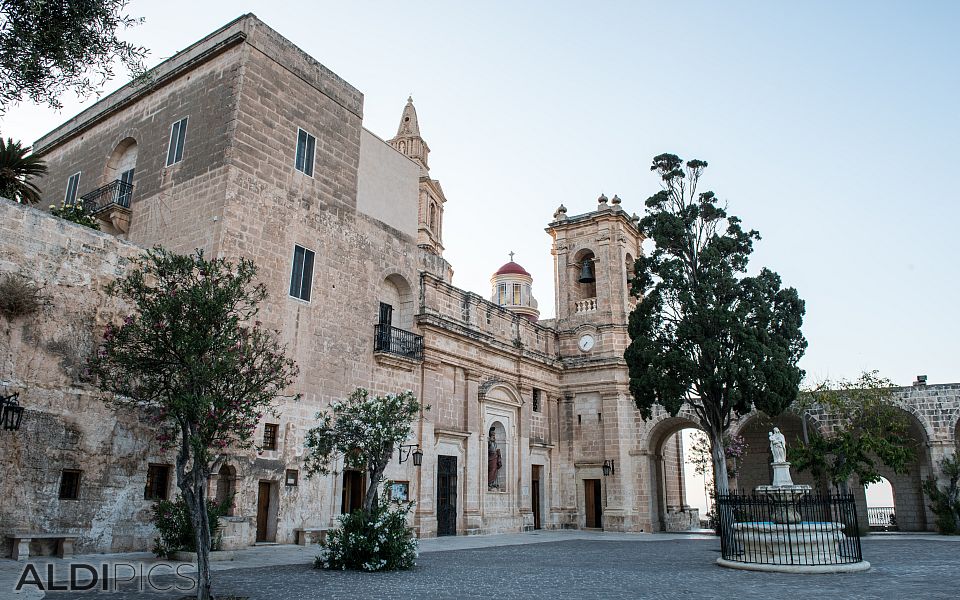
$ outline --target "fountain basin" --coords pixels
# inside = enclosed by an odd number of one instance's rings
[[[844,524],[834,522],[804,522],[784,524],[767,521],[733,523],[733,539],[737,549],[736,559],[718,559],[718,564],[725,567],[751,570],[802,573],[824,573],[862,571],[871,568],[868,562],[845,556],[841,552],[845,545]]]

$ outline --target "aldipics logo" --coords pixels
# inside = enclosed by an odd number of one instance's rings
[[[18,592],[30,589],[46,592],[51,591],[64,591],[149,592],[190,591],[196,589],[197,581],[194,565],[180,563],[172,564],[164,562],[136,563],[117,562],[94,564],[77,562],[66,565],[44,564],[37,565],[28,562],[21,573],[14,590]]]

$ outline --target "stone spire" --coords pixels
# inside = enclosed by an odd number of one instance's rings
[[[421,167],[421,176],[427,176],[429,170],[428,161],[429,147],[421,136],[416,110],[411,96],[404,107],[397,133],[395,137],[389,141],[390,145],[403,154],[417,162]]]

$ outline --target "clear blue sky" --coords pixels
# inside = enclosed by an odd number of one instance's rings
[[[648,168],[651,157],[665,151],[710,162],[704,181],[750,226],[763,234],[751,264],[775,269],[808,302],[804,330],[810,345],[802,364],[811,377],[855,377],[860,370],[873,367],[904,385],[923,372],[934,382],[960,382],[957,349],[960,332],[957,253],[958,203],[950,191],[959,161],[960,3],[946,2],[621,2],[198,2],[134,0],[129,11],[148,20],[125,36],[152,49],[151,65],[249,10],[365,93],[365,127],[385,138],[394,135],[407,94],[413,94],[423,134],[432,148],[431,167],[447,193],[445,243],[457,285],[489,296],[489,275],[506,260],[508,251],[535,276],[534,289],[546,317],[553,313],[551,240],[542,230],[561,201],[574,214],[594,209],[598,194],[620,194],[628,211],[642,213],[642,201],[659,188]],[[31,142],[76,112],[80,105],[70,101],[62,114],[23,104],[0,121],[0,133]]]

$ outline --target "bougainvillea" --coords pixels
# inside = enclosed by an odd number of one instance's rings
[[[117,410],[135,410],[149,423],[162,447],[177,449],[176,469],[177,484],[189,508],[195,531],[199,574],[198,599],[210,598],[209,553],[211,542],[209,525],[203,517],[211,466],[227,447],[251,448],[255,427],[276,398],[284,393],[297,374],[296,364],[286,357],[275,332],[266,331],[256,319],[259,304],[267,297],[264,285],[252,283],[257,272],[253,262],[242,258],[236,265],[223,259],[208,261],[199,249],[194,255],[178,255],[156,247],[134,262],[134,270],[108,287],[108,293],[135,308],[133,314],[106,328],[102,343],[89,364],[102,390],[109,393],[105,400]]]

